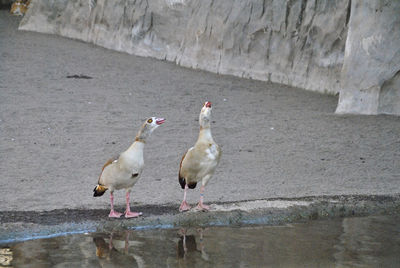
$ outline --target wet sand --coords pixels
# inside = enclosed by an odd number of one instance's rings
[[[53,36],[17,30],[19,18],[13,17],[5,10],[0,10],[0,176],[2,184],[0,191],[0,214],[42,211],[73,209],[79,211],[105,211],[109,209],[109,194],[94,199],[92,192],[104,163],[111,157],[125,150],[132,142],[142,122],[149,116],[165,117],[168,121],[155,131],[145,147],[145,171],[131,193],[132,207],[154,208],[160,205],[178,209],[183,193],[177,178],[179,162],[184,152],[196,142],[198,131],[198,115],[204,101],[208,100],[214,103],[212,128],[214,139],[222,147],[223,155],[216,174],[206,187],[205,203],[237,202],[243,200],[302,198],[310,196],[395,195],[400,193],[400,135],[400,116],[339,116],[334,114],[338,96],[324,95],[286,86],[215,74],[179,67],[171,63],[119,53],[74,40]],[[124,204],[124,192],[119,190],[116,194],[116,204],[121,210]],[[189,202],[195,204],[200,194],[197,189],[188,193]],[[88,78],[67,78],[76,75]]]

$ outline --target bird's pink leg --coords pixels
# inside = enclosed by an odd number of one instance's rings
[[[110,234],[109,244],[109,248],[110,252],[113,247],[113,240],[112,242],[113,238],[113,233]]]
[[[143,214],[141,213],[143,212],[131,212],[130,209],[130,193],[128,190],[126,193],[126,205],[125,218],[130,218],[137,217]]]
[[[126,231],[125,241],[125,245],[124,249],[126,254],[128,253],[129,249],[129,233],[130,235],[129,231]]]
[[[114,218],[119,218],[122,214],[123,213],[119,213],[115,211],[114,210],[114,199],[113,192],[110,192],[110,196],[111,210],[109,216],[109,217]]]
[[[188,186],[186,183],[184,190],[184,197],[182,202],[179,208],[179,210],[180,212],[189,210],[191,208],[187,202],[186,203],[186,198]]]
[[[205,211],[207,211],[211,208],[208,206],[203,204],[204,194],[204,186],[201,186],[200,191],[200,200],[197,206],[197,210],[198,209]]]

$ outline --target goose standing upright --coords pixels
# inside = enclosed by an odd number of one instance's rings
[[[194,146],[187,151],[182,158],[180,165],[179,176],[179,182],[184,192],[184,197],[179,209],[181,211],[185,211],[191,208],[186,201],[187,188],[194,189],[199,181],[201,181],[202,185],[200,189],[200,199],[197,208],[201,210],[209,210],[209,207],[203,204],[204,194],[204,188],[213,175],[220,160],[221,154],[221,148],[214,142],[211,132],[211,110],[212,112],[211,102],[206,101],[202,108],[199,117],[200,130],[198,139]]]
[[[106,190],[110,189],[110,194],[111,210],[109,216],[119,218],[122,214],[115,211],[114,208],[114,190],[126,189],[126,205],[125,218],[138,217],[141,213],[130,211],[130,194],[131,188],[138,180],[144,167],[143,150],[147,139],[155,129],[165,122],[164,118],[151,117],[143,124],[136,137],[132,145],[125,151],[121,153],[119,157],[108,160],[104,165],[98,181],[98,185],[94,189],[94,196],[102,196]]]

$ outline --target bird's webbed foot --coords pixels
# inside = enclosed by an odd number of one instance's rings
[[[186,211],[190,210],[191,207],[190,206],[186,201],[183,201],[180,206],[179,209],[180,212]]]
[[[210,207],[206,205],[201,202],[200,201],[196,207],[196,209],[203,211],[209,211],[210,209]]]
[[[111,210],[108,216],[108,217],[113,218],[119,218],[124,214],[114,211],[115,210]]]
[[[141,212],[135,212],[127,211],[129,212],[125,212],[125,218],[132,218],[141,216],[143,213]]]

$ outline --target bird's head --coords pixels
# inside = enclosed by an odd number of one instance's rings
[[[199,118],[199,123],[201,128],[205,128],[210,127],[211,117],[212,106],[211,102],[207,101],[206,101],[203,106],[200,113]]]
[[[147,119],[142,126],[136,138],[136,140],[140,140],[145,141],[147,137],[149,137],[152,132],[162,124],[166,121],[164,118],[151,117]]]
[[[164,118],[151,117],[147,119],[143,126],[144,129],[150,134],[157,128],[162,124],[166,121],[165,120]]]
[[[147,119],[145,123],[146,127],[152,130],[156,129],[158,127],[165,122],[165,119],[163,118],[151,117]]]

